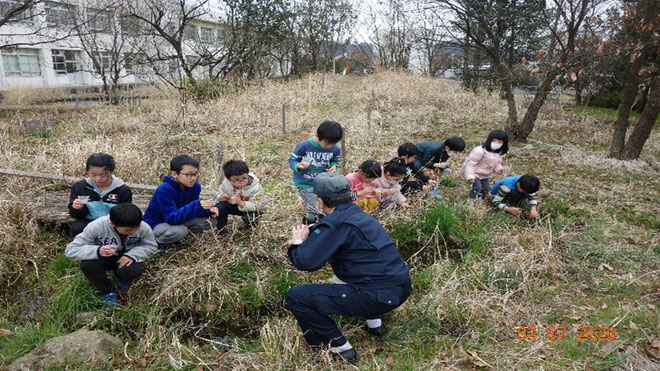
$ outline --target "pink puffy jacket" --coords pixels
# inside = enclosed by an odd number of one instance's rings
[[[504,175],[508,173],[508,169],[503,167],[501,163],[503,156],[497,153],[488,151],[481,146],[479,146],[474,148],[466,159],[462,166],[462,170],[467,181],[475,178],[482,179],[488,178],[493,171]]]

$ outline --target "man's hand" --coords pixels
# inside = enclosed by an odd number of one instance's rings
[[[108,257],[113,256],[116,251],[117,247],[118,246],[112,245],[103,245],[99,250],[99,255],[103,257]]]
[[[302,243],[309,236],[310,230],[309,232],[309,228],[307,225],[301,224],[302,225],[297,225],[292,227],[292,243]]]
[[[228,201],[230,198],[230,196],[226,194],[222,193],[224,194],[221,194],[217,197],[222,201]]]
[[[512,207],[508,207],[504,210],[507,212],[517,217],[520,217],[521,213],[521,209],[520,208]]]
[[[127,267],[133,264],[133,260],[130,258],[126,256],[122,256],[117,262],[118,266],[118,268],[122,268],[125,266]]]
[[[436,186],[438,185],[437,181],[431,179],[431,180],[428,181],[428,185],[431,186]]]
[[[77,210],[83,209],[84,205],[79,199],[75,199],[74,201],[73,199],[72,207]]]
[[[538,211],[536,207],[532,207],[530,211],[529,218],[531,219],[535,219],[539,217],[539,215]]]
[[[468,179],[468,181],[467,179],[468,183],[472,185],[473,183],[474,185],[475,179]]]
[[[447,167],[449,165],[445,162],[438,162],[440,163],[435,163],[432,165],[436,168],[441,168],[443,169]]]
[[[431,186],[429,185],[423,185],[422,190],[425,192],[427,192],[431,190]]]
[[[209,210],[215,206],[215,202],[212,200],[200,200],[200,204],[203,209],[208,210]]]
[[[212,217],[216,217],[216,219],[219,215],[219,211],[217,207],[212,207],[209,211]]]
[[[335,166],[333,166],[329,168],[328,167],[327,172],[336,172],[336,168],[338,167]]]
[[[298,170],[304,170],[310,167],[310,163],[304,162],[299,162],[297,165]]]

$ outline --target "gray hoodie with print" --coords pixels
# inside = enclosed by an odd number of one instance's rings
[[[157,246],[153,232],[150,226],[142,220],[139,230],[135,234],[128,236],[122,236],[110,224],[110,216],[105,216],[95,220],[88,224],[84,231],[76,236],[72,242],[68,244],[65,250],[65,256],[70,259],[78,261],[99,259],[98,251],[101,246],[108,245],[114,245],[118,247],[115,255],[121,256],[124,255],[132,259],[136,262],[143,262],[157,251]]]

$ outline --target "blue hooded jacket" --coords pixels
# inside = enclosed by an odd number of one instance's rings
[[[181,189],[179,182],[170,176],[164,176],[164,181],[155,191],[144,214],[143,220],[153,228],[158,224],[165,223],[172,225],[181,225],[197,217],[207,217],[210,215],[208,210],[202,208],[199,199],[201,191],[201,185],[196,181],[192,187]]]
[[[289,258],[293,266],[303,271],[313,271],[319,269],[329,262],[336,276],[343,281],[361,288],[370,289],[383,289],[405,284],[409,281],[409,271],[406,264],[399,254],[394,242],[376,219],[365,213],[356,205],[352,203],[343,203],[336,206],[333,212],[324,218],[310,229],[310,234],[302,244],[290,247],[288,253]]]

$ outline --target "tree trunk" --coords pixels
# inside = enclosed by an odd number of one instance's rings
[[[512,127],[516,125],[518,121],[517,116],[517,112],[515,98],[511,88],[511,82],[505,76],[505,80],[502,83],[502,90],[504,94],[504,98],[506,99],[508,107],[508,112],[507,125]]]
[[[541,85],[537,90],[532,101],[529,106],[522,121],[519,123],[509,123],[506,130],[511,140],[514,141],[525,142],[533,130],[538,114],[544,103],[551,89],[554,78],[559,74],[560,70],[557,68],[548,71]]]
[[[641,65],[640,58],[638,58],[630,67],[626,75],[626,80],[618,109],[617,118],[614,125],[614,130],[610,146],[610,152],[609,156],[612,158],[620,158],[622,152],[624,147],[626,132],[629,125],[629,118],[632,107],[637,91],[638,72]]]
[[[648,98],[640,119],[630,136],[621,154],[621,159],[630,160],[639,158],[644,145],[647,139],[648,139],[660,112],[660,77],[656,75],[650,87]]]

